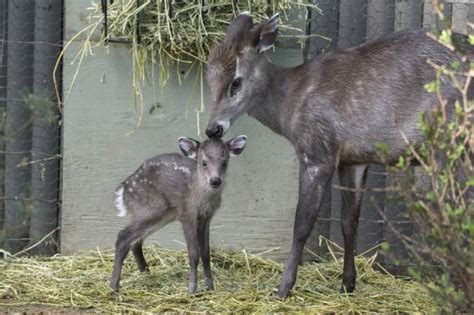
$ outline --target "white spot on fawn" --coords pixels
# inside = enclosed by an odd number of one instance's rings
[[[175,162],[174,161],[173,166],[174,170],[176,170],[184,173],[188,175],[190,175],[190,171],[189,168],[188,168],[184,166],[180,166]]]
[[[127,212],[127,210],[124,203],[123,196],[124,188],[123,186],[119,186],[121,187],[115,191],[115,199],[114,203],[117,210],[118,211],[117,216],[122,217],[126,216]]]
[[[190,175],[190,171],[189,168],[181,166],[177,168],[179,169],[178,170],[188,175]]]

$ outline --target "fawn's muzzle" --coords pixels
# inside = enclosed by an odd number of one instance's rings
[[[210,179],[210,184],[212,188],[217,188],[221,185],[222,181],[221,178],[217,177],[214,177]]]

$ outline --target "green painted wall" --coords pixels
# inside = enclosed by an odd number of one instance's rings
[[[69,96],[64,102],[62,207],[61,220],[61,248],[63,253],[71,253],[78,250],[113,247],[117,232],[127,224],[128,218],[118,218],[113,204],[113,191],[122,180],[137,168],[144,159],[158,153],[178,152],[176,139],[182,135],[197,137],[195,109],[199,106],[199,94],[195,95],[190,105],[187,106],[197,72],[192,72],[190,78],[179,85],[177,78],[173,75],[162,95],[157,87],[155,97],[150,86],[144,86],[145,98],[145,108],[142,124],[135,129],[138,114],[133,105],[131,82],[132,69],[128,45],[110,44],[107,48],[101,47],[94,49],[94,56],[85,59],[77,76],[74,87]],[[231,161],[222,206],[213,220],[211,232],[212,246],[223,245],[233,248],[246,248],[252,251],[260,251],[280,247],[272,253],[274,257],[286,257],[291,241],[294,213],[297,197],[297,161],[293,149],[286,140],[274,134],[258,122],[246,116],[236,122],[228,133],[228,137],[240,134],[248,135],[248,145],[245,153]],[[67,40],[87,24],[87,8],[91,2],[66,0],[65,32]],[[175,222],[154,234],[147,242],[175,248],[184,248],[184,241],[179,224]],[[70,65],[81,41],[75,41],[65,53],[63,85],[66,93],[76,70]],[[301,51],[281,48],[273,57],[276,63],[293,65],[302,62]],[[163,106],[150,115],[149,110],[157,101]],[[201,129],[208,121],[205,113],[201,118]]]

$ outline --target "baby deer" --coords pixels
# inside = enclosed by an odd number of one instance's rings
[[[212,290],[213,286],[210,264],[209,233],[210,222],[214,213],[221,203],[221,196],[229,157],[241,154],[246,144],[246,136],[241,135],[234,138],[225,143],[219,139],[206,140],[202,143],[190,138],[182,137],[178,139],[179,146],[184,156],[175,153],[158,155],[146,161],[115,190],[115,205],[118,211],[118,216],[124,217],[127,213],[131,213],[131,223],[119,232],[116,244],[115,260],[110,285],[111,289],[118,292],[121,270],[125,258],[131,248],[141,273],[147,271],[148,267],[143,254],[142,247],[144,239],[157,230],[176,219],[182,223],[187,245],[190,269],[188,292],[193,294],[197,290],[197,268],[200,255],[202,261],[207,289]]]

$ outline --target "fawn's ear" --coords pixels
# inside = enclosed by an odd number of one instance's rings
[[[241,135],[236,137],[235,137],[226,142],[226,144],[230,152],[231,157],[232,156],[236,156],[240,154],[244,149],[246,145],[247,141],[247,137],[245,135]]]
[[[185,137],[180,137],[178,140],[178,144],[181,150],[185,156],[192,159],[196,159],[197,157],[197,153],[200,143],[200,142],[194,139]]]
[[[276,41],[278,32],[279,20],[279,14],[277,13],[265,22],[259,26],[257,30],[258,34],[256,35],[258,36],[255,45],[256,43],[255,49],[256,47],[257,52],[261,53],[268,50],[273,47]]]

